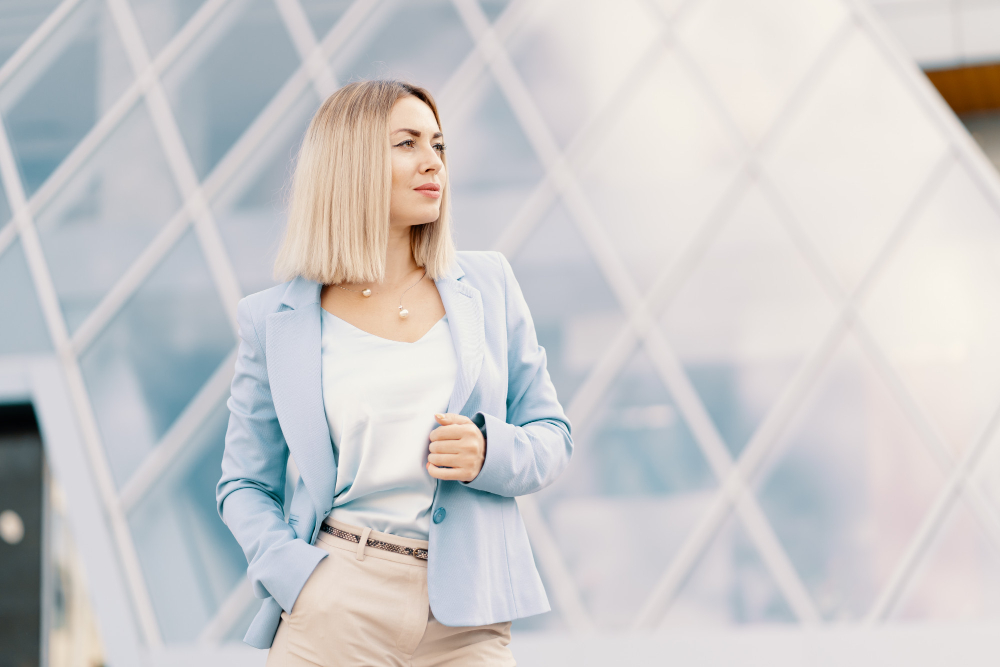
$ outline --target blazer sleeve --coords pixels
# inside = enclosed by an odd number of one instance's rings
[[[247,574],[257,598],[272,596],[286,612],[290,612],[300,590],[326,552],[296,537],[294,530],[283,520],[285,478],[288,449],[278,422],[270,391],[264,352],[258,338],[247,299],[243,298],[237,308],[240,339],[228,406],[230,414],[222,463],[222,476],[217,486],[216,498],[219,513],[244,551],[248,562]]]
[[[473,420],[486,426],[487,448],[484,464],[476,478],[465,484],[469,487],[503,496],[512,497],[533,493],[552,483],[568,464],[573,448],[569,422],[558,399],[546,367],[546,352],[539,344],[528,307],[508,261],[502,254],[496,252],[503,272],[508,352],[508,384],[506,421],[485,413],[478,413]]]

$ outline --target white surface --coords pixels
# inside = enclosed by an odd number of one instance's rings
[[[837,627],[829,629],[769,628],[723,632],[688,630],[657,635],[563,635],[535,636],[527,633],[514,635],[511,646],[519,667],[556,667],[565,665],[664,665],[690,667],[724,665],[730,667],[830,667],[865,665],[920,667],[955,666],[972,667],[997,665],[996,637],[1000,627],[995,625],[936,627],[914,625],[885,628],[876,631],[852,627]]]

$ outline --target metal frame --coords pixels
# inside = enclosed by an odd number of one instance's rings
[[[782,433],[845,336],[854,336],[948,480],[864,622],[871,625],[887,619],[955,502],[962,497],[994,543],[1000,546],[1000,516],[971,477],[1000,425],[1000,407],[960,458],[955,459],[876,343],[859,314],[860,303],[949,168],[966,170],[993,206],[1000,213],[1000,182],[965,132],[862,2],[843,0],[849,16],[798,83],[759,144],[749,146],[713,86],[672,32],[699,0],[686,0],[668,18],[649,0],[644,2],[652,20],[660,23],[660,36],[621,80],[612,101],[631,95],[648,74],[648,59],[672,52],[743,154],[743,164],[726,191],[675,260],[642,292],[610,243],[605,226],[573,172],[590,150],[588,141],[617,111],[610,102],[587,119],[562,151],[505,49],[506,40],[534,9],[529,0],[513,0],[492,25],[476,0],[451,0],[475,46],[442,89],[441,102],[462,114],[462,98],[488,74],[494,79],[545,171],[542,179],[496,242],[496,248],[512,254],[524,243],[554,202],[561,200],[627,318],[602,358],[596,363],[567,408],[578,437],[593,426],[594,408],[639,345],[647,351],[719,483],[713,501],[656,583],[634,622],[635,629],[660,627],[664,614],[732,511],[736,512],[790,608],[803,624],[820,623],[820,614],[752,492],[752,483]],[[108,588],[98,618],[115,619],[125,613],[134,632],[104,634],[117,639],[108,648],[111,663],[131,664],[144,646],[156,654],[166,654],[126,520],[127,513],[183,450],[191,435],[228,391],[233,355],[227,357],[121,491],[116,491],[77,360],[192,225],[234,332],[236,303],[243,293],[222,242],[210,204],[310,87],[321,100],[338,86],[329,60],[382,4],[356,0],[322,40],[317,39],[299,0],[273,0],[302,63],[206,178],[199,181],[159,78],[233,0],[208,0],[153,59],[127,0],[104,0],[136,78],[30,200],[26,197],[5,128],[0,120],[0,175],[14,219],[0,231],[0,255],[20,237],[56,354],[29,365],[56,399],[42,398],[75,417],[72,438],[65,425],[43,427],[71,445],[49,445],[59,480],[85,465],[94,475],[68,494],[94,515],[79,522],[88,526],[106,515],[102,540],[88,539],[87,566]],[[876,45],[953,148],[932,171],[855,291],[845,295],[819,251],[811,244],[762,165],[761,158],[840,52],[849,36],[859,31]],[[656,319],[695,269],[741,197],[754,184],[765,194],[797,249],[840,314],[794,375],[736,460],[729,454],[706,408]],[[144,101],[184,204],[140,254],[73,335],[69,335],[33,219],[140,101]],[[518,500],[557,608],[576,632],[593,630],[593,622],[534,497]],[[65,0],[0,69],[0,86],[12,78],[81,3]],[[211,643],[225,635],[254,598],[243,581],[232,591],[200,638]],[[94,565],[95,553],[113,546],[115,552]],[[0,364],[0,395],[6,381]]]

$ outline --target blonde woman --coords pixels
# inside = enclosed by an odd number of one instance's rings
[[[455,252],[451,240],[445,146],[435,101],[426,90],[398,81],[364,81],[345,86],[325,101],[310,123],[296,166],[286,236],[276,261],[276,274],[289,281],[243,299],[237,308],[241,339],[228,406],[231,413],[217,498],[220,514],[246,553],[254,593],[264,601],[243,641],[270,650],[267,665],[514,665],[509,646],[511,620],[550,610],[514,498],[550,485],[566,466],[573,450],[569,423],[557,399],[524,297],[504,256],[493,252]],[[289,454],[300,472],[285,519],[285,476]]]

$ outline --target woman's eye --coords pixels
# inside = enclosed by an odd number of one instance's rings
[[[434,148],[440,153],[444,153],[446,149],[446,145],[443,143],[436,143],[438,144],[434,144]]]
[[[412,139],[408,139],[403,141],[396,145],[397,147],[402,146],[406,146],[410,147],[414,146],[414,142]]]

